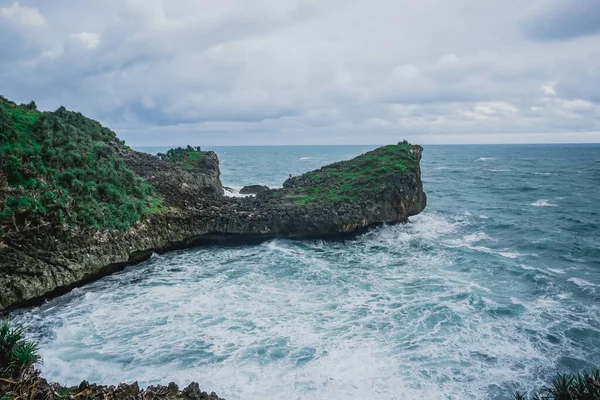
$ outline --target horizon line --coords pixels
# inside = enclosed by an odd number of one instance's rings
[[[514,146],[543,145],[600,145],[600,142],[542,142],[520,143],[434,143],[422,144],[409,142],[409,143],[424,146],[502,146],[509,145]],[[387,143],[385,144],[276,144],[254,145],[209,145],[199,146],[208,148],[213,147],[347,147],[370,146],[385,146],[395,143]],[[132,145],[128,144],[129,147],[138,148],[163,148],[167,147],[174,148],[178,147],[195,146],[191,144],[179,145]]]

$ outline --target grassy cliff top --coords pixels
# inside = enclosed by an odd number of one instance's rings
[[[129,150],[122,141],[118,140],[115,133],[79,113],[67,111],[63,106],[54,112],[39,112],[33,102],[27,105],[18,105],[0,96],[0,230],[17,230],[42,224],[59,224],[77,228],[83,227],[101,230],[125,229],[140,218],[153,199],[153,189],[126,166],[118,152]]]
[[[418,170],[421,152],[421,147],[402,142],[396,145],[383,146],[359,156],[353,159],[332,164],[315,171],[308,172],[300,176],[289,179],[284,185],[284,196],[289,200],[298,205],[358,201],[373,198],[381,193],[389,184],[397,183],[398,179],[407,174]]]
[[[205,152],[202,151],[200,147],[193,147],[188,145],[186,148],[179,147],[168,150],[166,154],[164,153],[158,153],[157,156],[162,160],[174,163],[179,165],[186,169],[190,170],[196,168],[201,165],[205,155]]]

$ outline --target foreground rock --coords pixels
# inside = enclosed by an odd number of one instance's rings
[[[7,399],[22,399],[26,398],[44,400],[72,399],[93,400],[105,399],[120,400],[159,400],[224,400],[214,393],[208,393],[201,390],[197,382],[193,382],[181,390],[175,383],[170,383],[166,386],[158,385],[140,389],[138,383],[128,384],[122,383],[117,386],[110,386],[93,384],[83,381],[79,386],[71,387],[66,387],[56,383],[49,383],[39,376],[39,372],[31,369],[30,376],[16,380],[1,378],[0,383],[0,395]]]

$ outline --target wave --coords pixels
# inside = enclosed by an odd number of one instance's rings
[[[224,195],[228,197],[243,197],[254,196],[254,194],[240,194],[239,191],[244,187],[242,186],[235,186],[229,185],[231,186],[226,186],[224,189]]]
[[[407,230],[408,234],[413,234],[419,237],[429,239],[435,239],[446,234],[453,232],[457,227],[457,223],[450,221],[438,213],[430,212],[426,212],[411,218],[411,223],[403,226],[399,225],[398,226]]]
[[[301,157],[300,160],[303,161],[309,160],[313,158],[311,157]]]
[[[599,286],[587,281],[580,278],[570,278],[566,281],[573,283],[581,288],[586,289],[588,289],[593,288]]]
[[[516,259],[520,257],[522,255],[520,254],[515,252],[511,252],[503,251],[502,252],[498,252],[498,254],[505,258]]]
[[[443,242],[446,245],[450,247],[466,247],[473,250],[489,253],[493,253],[493,250],[486,247],[480,246],[473,246],[473,244],[484,240],[493,240],[484,232],[479,231],[471,234],[465,235],[461,238],[457,239],[450,239]]]
[[[492,157],[481,157],[477,160],[482,161],[493,161],[497,159],[493,157]]]
[[[553,203],[549,202],[549,200],[542,199],[535,201],[536,202],[530,204],[531,206],[540,207],[557,207],[557,205]]]
[[[567,273],[564,270],[560,269],[558,269],[548,268],[549,271],[556,274],[560,274],[561,275]]]

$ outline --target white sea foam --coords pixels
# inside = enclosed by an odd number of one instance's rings
[[[548,268],[548,270],[556,274],[560,274],[561,275],[567,273],[564,270],[560,269],[558,269]]]
[[[588,281],[578,278],[569,278],[568,281],[582,288],[591,288],[599,286]]]
[[[301,157],[300,160],[303,161],[309,160],[313,158],[311,157]]]
[[[482,157],[478,159],[480,160],[478,161],[491,161],[496,160],[496,158],[490,157]]]
[[[227,189],[224,189],[224,195],[228,197],[243,197],[254,196],[254,194],[240,194],[239,191],[244,187],[242,186],[227,186]],[[230,190],[229,191],[228,189],[232,189]]]
[[[539,269],[528,265],[522,264],[520,264],[521,267],[526,270],[534,270],[539,271]]]
[[[476,243],[483,240],[493,240],[484,232],[479,231],[474,233],[465,235],[460,238],[447,239],[443,243],[452,247],[468,247],[474,249],[478,249],[472,246],[472,244]],[[481,249],[486,249],[486,252],[491,252],[493,250],[481,247]]]
[[[398,225],[399,229],[405,231],[412,236],[413,235],[417,235],[422,238],[429,239],[433,239],[452,232],[457,228],[457,224],[450,221],[439,214],[432,212],[426,212],[423,213],[411,218],[411,223],[406,225]]]
[[[530,204],[531,206],[542,207],[557,207],[557,205],[553,203],[552,204],[549,200],[542,199],[535,201],[536,202]]]
[[[516,252],[500,251],[502,252],[498,252],[498,254],[506,258],[515,259],[519,258],[522,255]]]

